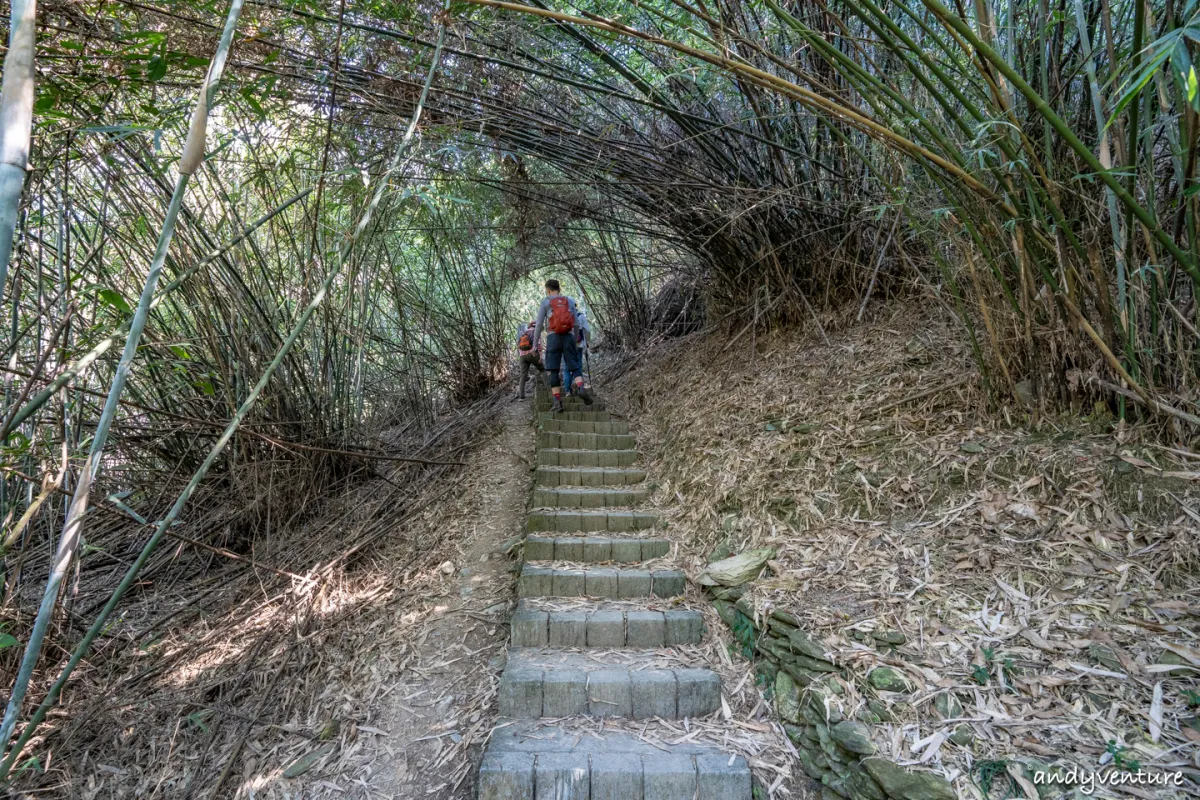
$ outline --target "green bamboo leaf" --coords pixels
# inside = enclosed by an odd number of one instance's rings
[[[126,314],[131,313],[133,309],[121,294],[115,290],[110,288],[102,288],[97,293],[102,302]]]
[[[1191,61],[1186,45],[1181,39],[1177,39],[1172,48],[1170,59],[1172,69],[1179,83],[1185,98],[1194,111],[1200,111],[1200,81],[1195,68]]]
[[[165,57],[161,55],[157,55],[152,57],[148,65],[146,75],[147,80],[154,82],[161,81],[167,72],[167,61]]]
[[[1141,92],[1154,76],[1170,58],[1174,46],[1178,43],[1180,32],[1175,30],[1150,45],[1147,50],[1153,53],[1136,77],[1126,84],[1107,123],[1110,126],[1115,118],[1124,111],[1127,107]]]
[[[331,743],[323,746],[297,759],[284,769],[283,774],[284,778],[292,778],[300,776],[309,770],[318,760],[332,751],[335,745]]]

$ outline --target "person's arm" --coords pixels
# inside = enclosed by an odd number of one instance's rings
[[[534,337],[535,347],[540,348],[540,338],[543,326],[549,305],[549,298],[544,298],[540,304],[535,323]]]

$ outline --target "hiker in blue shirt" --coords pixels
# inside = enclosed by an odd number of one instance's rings
[[[546,331],[544,366],[550,380],[552,396],[552,411],[563,412],[560,366],[564,361],[569,375],[579,371],[579,355],[575,335],[578,313],[574,299],[561,294],[560,283],[555,279],[550,279],[545,282],[546,296],[541,303],[535,323],[535,341],[539,338],[542,331]],[[593,401],[590,393],[581,381],[577,392],[587,405],[591,405]]]
[[[577,314],[574,335],[575,342],[578,353],[578,367],[572,372],[568,372],[564,377],[563,383],[568,387],[568,394],[574,394],[580,382],[578,379],[583,376],[583,363],[590,341],[590,329],[585,310],[579,310]],[[567,372],[565,362],[562,371]]]

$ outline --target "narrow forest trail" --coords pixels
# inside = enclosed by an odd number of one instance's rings
[[[523,526],[533,451],[527,405],[510,403],[501,414],[500,429],[469,457],[463,491],[445,496],[443,524],[457,528],[461,535],[453,539],[459,554],[442,565],[446,577],[444,594],[422,610],[410,609],[402,613],[409,618],[424,616],[420,633],[393,653],[400,662],[398,677],[377,700],[373,727],[387,734],[377,738],[373,773],[366,796],[396,800],[465,798],[474,795],[473,767],[492,727],[497,675],[507,637],[506,620],[512,607],[513,583],[508,552]]]
[[[512,638],[498,696],[500,719],[480,768],[478,797],[482,800],[692,800],[750,800],[753,789],[749,763],[730,742],[745,744],[746,732],[732,722],[714,647],[702,611],[688,603],[686,576],[672,560],[677,548],[656,526],[656,515],[640,509],[650,492],[627,422],[619,421],[599,403],[588,408],[572,399],[565,414],[550,415],[548,394],[540,386],[537,398],[538,466],[519,583],[520,602],[512,620]]]

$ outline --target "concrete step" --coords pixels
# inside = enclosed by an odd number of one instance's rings
[[[580,486],[591,487],[614,486],[628,486],[643,483],[647,476],[647,471],[640,469],[591,467],[560,467],[542,466],[537,469],[535,481],[536,485],[546,487]]]
[[[548,411],[538,412],[535,422],[540,425],[544,425],[549,422],[599,423],[610,422],[617,422],[608,411],[597,411],[588,410],[584,411],[567,411],[556,413]]]
[[[546,611],[530,608],[522,603],[514,614],[511,624],[511,647],[626,648],[653,648],[680,645],[699,644],[703,637],[704,623],[700,612],[693,610],[654,611],[598,608],[590,611]]]
[[[633,449],[635,445],[634,438],[630,435],[585,433],[564,433],[547,431],[538,433],[537,448],[591,449],[598,450],[620,450]]]
[[[581,563],[635,563],[665,556],[670,552],[670,541],[662,538],[550,537],[528,535],[525,541],[524,557],[526,561],[569,561]]]
[[[584,403],[581,399],[573,397],[564,397],[563,400],[564,411],[568,413],[573,412],[604,412],[608,410],[603,402],[598,400],[594,402],[590,406]],[[552,408],[552,402],[548,396],[544,399],[539,397],[535,401],[535,410],[539,413],[549,413]]]
[[[624,434],[629,434],[629,427],[627,422],[594,420],[579,421],[562,418],[568,416],[564,414],[549,418],[542,418],[537,421],[540,430],[549,432],[572,433]]]
[[[539,487],[534,490],[533,504],[534,508],[614,508],[634,506],[643,503],[648,499],[649,491],[647,487],[584,487],[569,486],[565,487]]]
[[[570,568],[560,569],[537,567],[525,563],[518,581],[519,597],[584,597],[607,598],[672,597],[684,594],[686,587],[686,576],[679,570],[628,570],[601,567],[582,569]]]
[[[751,800],[752,785],[750,769],[744,757],[724,752],[712,747],[689,743],[652,745],[626,732],[603,731],[580,737],[576,731],[532,722],[516,722],[495,730],[479,771],[478,800],[694,800]]]
[[[721,700],[721,680],[713,670],[662,666],[671,663],[654,652],[625,650],[607,658],[543,648],[510,649],[507,664],[498,689],[499,715],[513,719],[558,718],[580,715],[650,719],[657,717],[670,720],[707,715],[719,709]]]
[[[540,448],[538,452],[538,461],[540,465],[546,466],[613,467],[626,467],[641,461],[641,452],[630,449],[598,450],[592,449]]]
[[[606,510],[584,511],[551,509],[547,510],[533,511],[528,515],[527,528],[529,532],[551,531],[570,532],[595,532],[602,531],[623,532],[636,531],[651,528],[656,524],[658,517],[650,513],[626,510]]]

